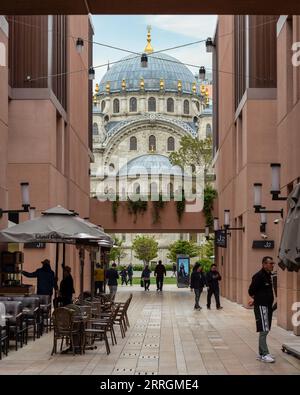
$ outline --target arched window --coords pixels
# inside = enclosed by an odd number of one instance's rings
[[[135,136],[131,136],[133,137],[130,137],[130,150],[137,150],[137,138]]]
[[[211,124],[208,123],[206,126],[206,137],[210,137],[212,135],[212,131]]]
[[[168,197],[172,198],[174,194],[174,188],[173,183],[168,183],[167,187],[167,191]]]
[[[189,102],[188,100],[184,100],[183,108],[184,106],[183,110],[184,108],[184,114],[189,114]]]
[[[104,99],[101,103],[101,112],[103,112],[105,108],[106,102],[105,104],[105,100]]]
[[[156,101],[154,97],[150,97],[148,100],[148,111],[155,112],[156,110]]]
[[[137,110],[137,99],[135,97],[131,97],[133,98],[130,98],[129,107],[129,111],[132,112],[136,112]]]
[[[97,123],[93,123],[93,135],[98,135],[99,133],[98,124]]]
[[[174,110],[174,100],[172,98],[168,98],[167,101],[167,112],[172,112],[173,114]]]
[[[196,101],[196,104],[195,102],[197,110],[200,111],[200,105],[198,101]]]
[[[156,149],[156,137],[153,135],[152,134],[149,138],[149,151],[155,151]]]
[[[158,187],[156,182],[152,182],[150,185],[150,193],[151,195],[159,193],[158,192]]]
[[[139,183],[135,183],[133,187],[133,190],[134,194],[140,194],[140,188],[141,190],[140,185]]]
[[[119,113],[119,101],[118,99],[114,99],[113,104],[113,113]]]
[[[173,137],[169,137],[167,141],[167,150],[170,151],[174,151],[175,149],[175,141]]]

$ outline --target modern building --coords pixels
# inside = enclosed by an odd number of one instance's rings
[[[0,205],[1,209],[21,209],[20,182],[29,182],[30,196],[30,205],[36,207],[37,216],[44,210],[59,204],[78,213],[83,217],[89,217],[90,188],[89,179],[89,168],[92,157],[92,120],[91,115],[92,93],[92,82],[88,77],[88,70],[92,63],[92,49],[91,44],[93,29],[90,18],[86,16],[0,16],[0,51],[4,51],[6,62],[0,65]],[[32,248],[24,248],[24,270],[32,271],[39,267],[42,258],[49,258],[54,269],[55,245],[47,245],[44,249]],[[79,267],[76,249],[69,246],[66,250],[66,264],[71,265],[77,291],[79,284]],[[28,213],[4,215],[0,220],[0,228],[5,228],[8,224],[8,220],[14,223],[28,219]],[[84,45],[80,54],[76,49],[76,37],[84,38]],[[89,287],[89,266],[85,274],[86,287]],[[59,268],[59,278],[61,278],[61,267],[62,251],[60,251]],[[9,248],[22,249],[22,245],[10,246]],[[30,283],[31,279],[24,279],[24,283]]]
[[[218,248],[216,254],[218,264],[223,277],[222,284],[222,294],[231,300],[247,306],[248,296],[248,287],[252,276],[261,266],[262,257],[270,254],[276,261],[283,225],[279,211],[283,208],[285,218],[287,210],[287,201],[272,201],[271,188],[271,163],[281,163],[281,196],[286,196],[299,181],[300,173],[298,158],[299,139],[298,134],[299,116],[299,67],[293,67],[291,46],[294,41],[300,41],[299,30],[300,19],[296,16],[277,16],[271,15],[259,16],[219,16],[213,47],[214,89],[214,164],[218,194],[217,215],[219,219],[219,226],[224,225],[224,210],[230,210],[230,227],[243,228],[244,230],[231,230],[227,240],[227,248]],[[278,303],[277,318],[279,325],[300,335],[299,327],[292,327],[292,303],[300,300],[300,274],[278,270]],[[262,204],[267,210],[279,212],[267,214],[266,229],[261,233],[261,215],[254,212],[254,183],[262,183]]]
[[[181,137],[189,135],[199,140],[212,134],[212,110],[209,80],[200,80],[182,63],[173,57],[163,53],[155,53],[152,48],[150,30],[147,36],[147,42],[141,62],[141,56],[129,55],[110,67],[95,90],[93,112],[93,152],[95,160],[91,165],[91,197],[101,199],[118,196],[121,201],[133,195],[138,199],[155,200],[155,195],[172,196],[181,194],[183,170],[179,167],[173,167],[169,160],[169,155],[179,149]],[[152,234],[157,238],[160,248],[158,258],[167,262],[167,246],[178,239],[189,239],[190,234]],[[138,263],[131,252],[131,244],[136,234],[115,234],[124,241],[126,256],[122,263]],[[200,234],[191,236],[195,241],[200,242]]]

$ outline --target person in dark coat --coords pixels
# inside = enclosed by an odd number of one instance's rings
[[[206,279],[201,266],[200,263],[196,263],[193,268],[193,270],[191,276],[190,286],[191,290],[194,290],[195,296],[195,302],[194,309],[199,310],[202,308],[199,304],[200,297],[204,287],[206,284]]]
[[[117,264],[113,263],[111,268],[106,271],[106,276],[107,284],[110,290],[110,293],[112,296],[113,301],[114,299],[117,291],[119,275],[116,269],[116,265]]]
[[[143,271],[142,270],[141,279],[142,279],[144,283],[144,287],[145,291],[149,291],[150,284],[150,280],[151,270],[149,269],[149,265],[146,265]]]
[[[272,282],[272,272],[275,264],[272,257],[266,256],[262,259],[262,269],[252,276],[252,281],[249,287],[248,293],[251,298],[248,303],[249,306],[254,306],[254,311],[256,322],[256,329],[259,334],[259,353],[257,359],[263,362],[271,363],[275,362],[275,358],[269,352],[266,339],[271,328],[274,298]]]
[[[126,287],[128,282],[127,277],[127,271],[125,267],[120,271],[121,280],[121,284],[122,286],[125,282]]]
[[[53,292],[53,289],[57,289],[57,284],[56,282],[54,273],[52,269],[51,270],[50,262],[48,259],[44,259],[41,263],[42,263],[42,267],[31,273],[24,271],[20,272],[26,277],[31,278],[37,278],[37,294],[42,295],[47,295],[52,296]]]
[[[128,281],[132,287],[133,270],[132,264],[130,263],[127,268],[128,280]]]
[[[166,276],[166,270],[164,265],[163,265],[161,260],[160,259],[155,269],[154,274],[156,277],[157,291],[161,291],[162,292],[163,283],[164,279],[164,276]]]
[[[220,298],[219,281],[221,281],[221,276],[217,270],[217,268],[216,264],[211,265],[211,270],[207,273],[206,280],[207,285],[208,289],[207,296],[207,309],[210,309],[212,295],[214,295],[216,302],[216,308],[219,310],[223,308],[220,304]]]
[[[72,303],[72,295],[75,293],[73,279],[71,273],[71,269],[68,265],[63,268],[63,279],[60,284],[60,295],[62,303],[62,307]]]

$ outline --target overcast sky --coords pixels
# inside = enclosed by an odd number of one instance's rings
[[[154,51],[161,50],[214,36],[217,18],[217,16],[211,15],[151,15],[141,16],[117,15],[113,16],[98,15],[92,17],[95,31],[93,41],[114,46],[136,52],[142,53],[146,45],[147,29],[147,25],[152,25],[152,44]],[[201,43],[182,48],[165,52],[176,58],[184,63],[189,63],[198,66],[204,65],[207,69],[211,68],[212,57],[205,49],[205,43]],[[93,48],[94,50],[94,55],[93,63],[94,67],[100,65],[105,65],[104,67],[96,68],[96,74],[95,83],[100,81],[107,69],[107,63],[119,60],[128,55],[128,53],[108,48],[95,44]],[[189,67],[193,74],[198,73],[198,67]]]

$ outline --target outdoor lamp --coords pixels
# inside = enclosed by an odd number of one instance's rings
[[[263,212],[261,213],[260,214],[261,222],[260,227],[260,231],[263,233],[265,233],[266,229],[267,219],[267,213]]]
[[[199,78],[201,81],[205,80],[206,70],[204,66],[201,66],[199,70]]]
[[[91,80],[95,79],[95,71],[93,67],[90,67],[89,70],[88,74],[89,78],[89,80]]]
[[[148,67],[148,58],[146,53],[143,53],[141,57],[141,67]]]
[[[29,199],[29,183],[27,182],[22,182],[21,184],[20,182],[21,188],[22,202],[22,206],[25,208],[30,206]]]
[[[224,226],[228,228],[230,224],[230,210],[226,209],[224,211]]]
[[[208,238],[209,236],[209,226],[205,226],[205,237]]]
[[[78,53],[81,53],[83,49],[84,43],[83,39],[79,37],[78,36],[76,43],[76,49]]]
[[[215,46],[213,42],[211,37],[208,37],[206,41],[206,52],[211,53],[213,52],[213,49]]]
[[[30,207],[29,212],[29,219],[32,220],[35,218],[35,214],[36,208],[34,207]]]
[[[254,207],[255,209],[261,207],[262,193],[262,184],[260,183],[254,183]]]
[[[272,200],[287,200],[287,197],[279,197],[280,193],[280,174],[281,164],[277,163],[271,163],[271,181],[272,179],[271,188]]]
[[[214,230],[215,232],[219,230],[219,219],[216,217],[214,217]]]

